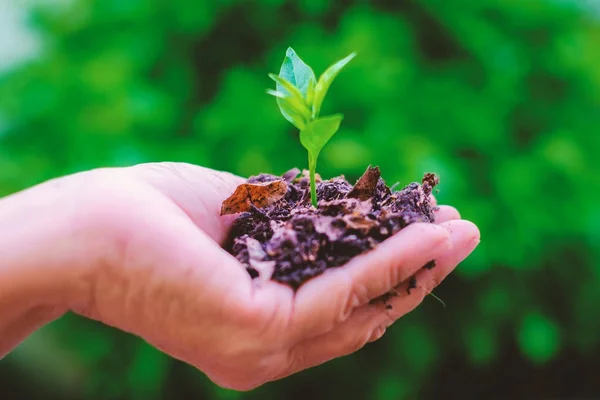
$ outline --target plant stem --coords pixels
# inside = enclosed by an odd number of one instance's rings
[[[316,172],[316,164],[317,158],[315,157],[309,152],[308,159],[310,177],[310,181],[311,201],[313,206],[317,208],[316,180],[315,174]]]

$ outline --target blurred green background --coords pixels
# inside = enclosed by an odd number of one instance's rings
[[[137,338],[70,314],[36,333],[0,363],[0,385],[3,399],[263,399],[346,398],[355,399],[522,398],[599,396],[600,323],[600,161],[600,1],[590,0],[254,0],[60,0],[0,0],[0,195],[8,194],[53,177],[91,168],[157,161],[183,161],[246,175],[268,172],[280,174],[293,167],[305,168],[306,156],[291,125],[280,116],[275,100],[264,91],[274,85],[266,73],[277,72],[287,47],[291,45],[318,73],[353,50],[359,53],[334,82],[323,110],[346,114],[340,131],[324,149],[317,170],[324,178],[342,174],[354,181],[369,164],[379,165],[388,184],[418,180],[426,170],[441,175],[439,202],[453,204],[482,230],[482,245],[435,292],[448,304],[445,309],[432,297],[393,326],[381,340],[354,354],[245,394],[220,389],[195,370],[160,353]]]

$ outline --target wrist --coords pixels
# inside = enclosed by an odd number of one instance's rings
[[[82,301],[85,296],[85,258],[90,256],[85,245],[86,227],[78,222],[76,217],[81,206],[72,195],[71,180],[67,177],[50,181],[4,198],[0,202],[0,324],[10,316],[14,318],[23,313],[29,313],[32,309],[45,308],[66,312],[72,303]]]

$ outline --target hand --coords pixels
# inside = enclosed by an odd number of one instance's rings
[[[456,209],[442,206],[438,214],[439,224],[413,224],[378,246],[375,250],[359,256],[343,267],[330,270],[305,284],[295,293],[286,286],[272,282],[257,287],[239,262],[220,247],[233,216],[219,217],[220,204],[244,180],[232,175],[186,164],[160,163],[139,165],[131,168],[98,170],[63,178],[68,194],[77,198],[71,217],[85,234],[86,260],[70,266],[78,270],[69,295],[65,297],[65,308],[139,336],[163,351],[198,368],[218,385],[239,390],[247,390],[355,351],[380,337],[393,322],[415,308],[479,243],[479,232],[472,223],[461,220]],[[391,309],[382,304],[369,304],[370,300],[398,287],[405,288],[414,273],[423,290],[401,291],[389,301]],[[429,270],[421,268],[432,259],[438,260],[436,268]]]

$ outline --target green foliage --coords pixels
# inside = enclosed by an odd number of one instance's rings
[[[343,59],[330,66],[320,77],[316,85],[314,95],[314,100],[308,104],[312,104],[312,114],[313,118],[318,118],[322,105],[328,90],[334,80],[345,65],[356,56],[356,53],[352,53]]]
[[[521,323],[518,335],[519,344],[523,352],[535,363],[542,363],[547,362],[557,355],[560,349],[560,334],[559,329],[554,321],[541,314],[536,312],[525,315]]]
[[[600,164],[597,159],[600,152],[600,24],[596,2],[544,0],[426,0],[404,1],[268,0],[245,1],[74,0],[38,6],[26,19],[42,40],[42,51],[30,60],[0,71],[0,193],[7,194],[52,177],[91,168],[164,160],[190,162],[247,176],[263,172],[280,174],[306,162],[299,135],[263,92],[268,65],[277,65],[289,43],[318,71],[327,71],[332,55],[359,54],[337,79],[318,113],[328,116],[344,109],[344,132],[320,150],[319,173],[325,178],[343,174],[351,181],[357,179],[369,163],[380,167],[387,182],[406,184],[433,170],[441,176],[439,203],[455,205],[464,218],[474,221],[483,232],[480,246],[435,292],[449,305],[444,309],[433,298],[389,328],[385,336],[360,352],[240,396],[244,399],[318,398],[443,399],[454,393],[466,398],[595,397],[599,392],[595,354],[600,342],[600,323],[595,317],[600,298]],[[139,338],[69,315],[45,329],[0,363],[0,387],[18,386],[17,397],[50,400],[49,386],[60,392],[54,398],[135,398],[212,399],[239,397],[217,389],[195,370],[140,344]],[[561,373],[568,366],[570,384],[559,386]],[[4,31],[0,37],[17,40]]]
[[[315,89],[313,88],[316,83],[316,78],[313,71],[296,53],[290,46],[286,51],[286,55],[280,69],[279,77],[283,80],[288,82],[299,90],[308,105],[310,105],[309,88]],[[283,88],[278,81],[277,89],[287,94],[287,88]]]
[[[279,76],[268,74],[276,83],[276,91],[270,90],[266,92],[276,97],[281,112],[285,118],[300,130],[300,142],[308,150],[311,194],[312,205],[317,206],[315,173],[318,157],[322,149],[338,130],[344,115],[338,114],[325,117],[319,117],[320,110],[330,85],[341,70],[356,54],[352,54],[330,66],[319,78],[318,83],[313,71],[296,53],[290,46],[281,66]]]
[[[343,118],[343,114],[331,115],[333,116],[322,117],[309,122],[305,128],[300,133],[300,142],[316,160],[321,150],[324,146],[338,130]]]

